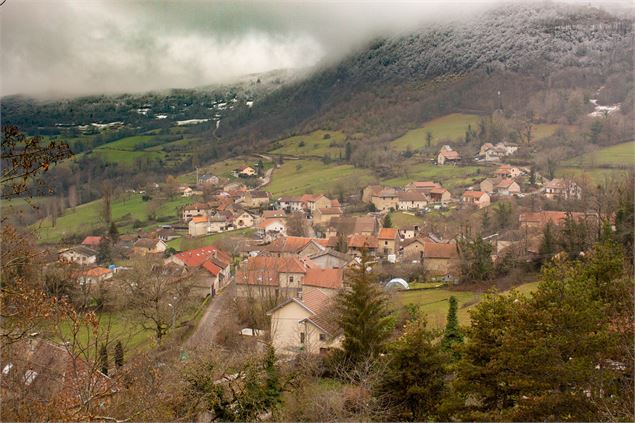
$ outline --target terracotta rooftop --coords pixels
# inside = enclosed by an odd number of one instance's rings
[[[463,193],[463,197],[479,199],[484,195],[487,194],[481,191],[466,191]]]
[[[98,247],[102,241],[102,237],[100,236],[87,236],[82,242],[81,244],[86,246],[93,247]]]
[[[394,240],[398,235],[398,230],[395,228],[383,228],[379,231],[378,238],[378,239],[383,240]]]
[[[280,237],[273,241],[266,249],[267,251],[275,253],[296,253],[303,249],[309,242],[314,241],[319,245],[325,247],[329,244],[327,239],[320,238],[300,237],[288,236],[286,237]]]
[[[449,244],[430,242],[424,241],[423,248],[425,258],[430,258],[449,259],[458,258],[458,254],[456,244]]]
[[[332,289],[340,289],[343,285],[343,279],[344,273],[343,269],[330,269],[312,268],[307,271],[303,280],[303,285]]]
[[[371,235],[353,234],[348,237],[347,244],[349,248],[355,248],[359,249],[366,248],[378,248],[378,239]]]

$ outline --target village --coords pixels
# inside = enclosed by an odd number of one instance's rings
[[[211,298],[210,309],[227,307],[227,301],[216,301],[217,296],[231,297],[231,302],[251,309],[249,318],[240,319],[240,335],[270,340],[280,354],[296,354],[301,351],[319,354],[337,347],[342,339],[332,310],[335,297],[345,287],[347,270],[363,262],[371,266],[387,289],[406,290],[426,285],[454,287],[467,282],[462,274],[467,258],[457,243],[467,239],[466,227],[480,228],[477,235],[491,244],[490,257],[493,265],[513,258],[515,263],[526,265],[540,260],[545,226],[559,227],[568,219],[598,224],[598,213],[572,211],[582,197],[582,189],[571,179],[545,179],[532,169],[502,163],[507,156],[513,155],[518,146],[501,143],[497,145],[483,145],[476,159],[488,164],[479,184],[460,191],[445,189],[440,182],[414,180],[400,187],[373,184],[365,187],[357,194],[338,199],[312,193],[274,198],[264,189],[275,168],[265,174],[261,160],[233,170],[231,179],[209,174],[197,175],[197,184],[176,186],[176,195],[192,201],[180,208],[180,223],[160,226],[154,230],[117,236],[115,241],[107,235],[88,235],[81,244],[60,250],[58,261],[72,265],[79,283],[89,291],[125,278],[137,263],[150,261],[178,276],[179,281],[194,279],[200,298]],[[436,166],[461,166],[461,153],[444,144],[436,158]],[[207,312],[198,324],[202,327],[221,327],[223,315]],[[172,247],[181,239],[197,247],[183,250]],[[221,234],[230,238],[214,242],[205,240]]]

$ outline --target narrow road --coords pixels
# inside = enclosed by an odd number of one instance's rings
[[[221,329],[223,321],[231,317],[231,307],[236,294],[236,289],[235,282],[232,280],[229,285],[212,299],[210,304],[205,312],[198,325],[188,340],[182,345],[187,349],[195,349],[198,347],[208,347],[214,343],[216,336]]]
[[[267,170],[263,179],[263,183],[259,184],[257,188],[261,188],[267,185],[271,182],[271,179],[274,168],[271,168]]]

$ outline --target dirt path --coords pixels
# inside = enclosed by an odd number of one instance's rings
[[[229,285],[214,298],[212,299],[210,304],[205,312],[198,325],[188,340],[184,344],[185,349],[195,349],[198,347],[208,347],[213,344],[216,336],[222,327],[222,322],[226,319],[231,317],[231,307],[236,294],[236,289],[235,282],[232,280]]]

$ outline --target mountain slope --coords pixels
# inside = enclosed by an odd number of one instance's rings
[[[376,41],[366,49],[351,56],[339,64],[322,70],[303,82],[282,88],[267,97],[246,114],[238,115],[226,121],[220,133],[227,138],[255,143],[275,138],[283,134],[324,127],[377,136],[396,133],[424,120],[447,112],[468,109],[487,112],[499,107],[498,90],[507,109],[522,111],[530,94],[545,88],[598,87],[614,74],[632,74],[632,21],[589,7],[551,4],[547,5],[516,5],[499,7],[469,21],[426,29],[412,35]]]

